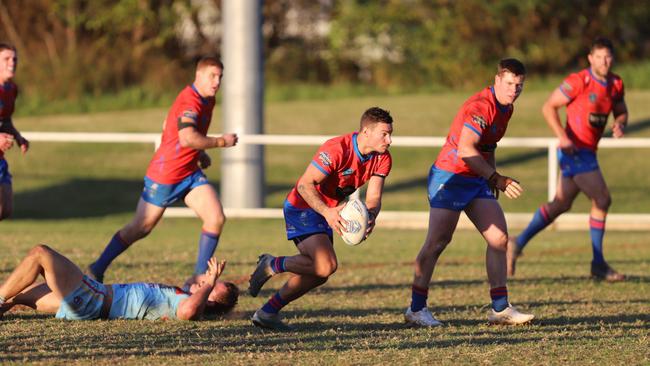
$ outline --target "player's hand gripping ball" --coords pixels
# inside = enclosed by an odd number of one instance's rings
[[[368,225],[368,211],[366,206],[361,200],[354,198],[350,198],[344,207],[340,212],[340,216],[348,222],[342,233],[342,239],[349,245],[354,246],[359,244],[364,240]]]

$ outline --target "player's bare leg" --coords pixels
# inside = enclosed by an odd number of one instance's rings
[[[61,301],[65,296],[78,287],[81,282],[83,275],[80,269],[68,259],[45,245],[39,245],[34,247],[0,287],[0,296],[8,300],[19,294],[29,287],[35,282],[39,275],[43,275],[54,299]]]
[[[590,212],[590,234],[592,243],[593,257],[591,265],[591,273],[592,277],[612,282],[621,281],[625,279],[624,275],[619,273],[609,266],[604,258],[602,245],[605,229],[606,216],[611,203],[611,197],[608,188],[600,170],[584,173],[575,176],[574,179],[579,188],[592,200],[592,206]]]
[[[492,306],[488,314],[488,319],[491,323],[502,324],[521,324],[534,319],[534,315],[521,313],[511,306],[508,300],[508,294],[506,284],[507,279],[506,268],[506,253],[508,238],[506,221],[502,210],[498,202],[492,199],[474,199],[467,207],[465,211],[469,218],[487,242],[486,259],[486,267],[488,279],[490,286],[490,294],[492,301]]]
[[[48,287],[46,283],[34,283],[25,289],[10,300],[5,303],[4,306],[0,307],[0,318],[6,312],[16,305],[21,305],[29,307],[40,312],[55,314],[58,310],[62,300]]]
[[[3,220],[11,216],[13,212],[13,193],[11,184],[0,184],[0,220]]]
[[[435,266],[440,256],[446,247],[451,241],[454,232],[460,215],[459,211],[437,208],[430,208],[429,223],[427,236],[423,245],[416,259],[415,264],[414,278],[412,288],[412,301],[405,313],[404,317],[407,324],[415,326],[422,326],[427,327],[442,325],[429,311],[426,304],[428,296],[428,290]]]
[[[283,323],[278,314],[282,307],[304,295],[312,289],[324,284],[337,268],[337,260],[332,243],[326,234],[315,234],[305,239],[297,245],[300,255],[285,257],[284,264],[284,270],[294,274],[276,294],[260,309],[253,316],[253,323],[258,326],[278,330],[286,330],[291,329]]]
[[[555,197],[552,201],[543,205],[535,214],[533,219],[526,230],[521,233],[519,237],[514,236],[509,238],[507,256],[508,268],[507,270],[508,276],[514,276],[515,272],[517,258],[521,255],[523,249],[528,243],[531,238],[555,220],[561,214],[570,210],[574,200],[580,192],[580,189],[571,177],[560,176],[558,180],[558,185]],[[539,214],[543,211],[543,215]]]
[[[214,255],[226,220],[222,205],[213,186],[209,184],[204,184],[193,189],[186,195],[185,200],[186,205],[193,210],[202,221],[202,227],[201,236],[199,240],[198,254],[194,272],[196,274],[204,273],[207,269],[207,261]]]

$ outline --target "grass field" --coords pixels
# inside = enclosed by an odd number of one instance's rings
[[[236,312],[229,319],[194,323],[118,321],[63,322],[25,310],[7,315],[0,323],[0,363],[119,364],[418,364],[499,363],[530,364],[649,364],[650,252],[648,232],[607,232],[604,251],[612,266],[630,275],[630,281],[613,285],[588,280],[590,253],[588,232],[543,232],[529,247],[509,285],[512,303],[538,315],[533,325],[512,328],[487,326],[485,315],[489,299],[484,266],[484,245],[476,232],[458,231],[434,274],[429,303],[446,326],[431,330],[404,328],[401,314],[409,303],[412,262],[425,236],[424,230],[377,230],[367,243],[353,249],[336,240],[340,269],[325,286],[288,306],[284,314],[297,331],[289,334],[264,333],[251,326],[247,318],[281,285],[286,275],[271,280],[257,299],[243,294]],[[98,255],[114,231],[130,219],[141,187],[142,176],[153,151],[148,145],[37,143],[24,158],[13,149],[8,156],[14,181],[16,211],[13,219],[0,223],[0,280],[4,279],[33,244],[46,242],[84,267]],[[396,119],[396,135],[444,136],[455,111],[467,94],[446,94],[269,103],[266,114],[267,133],[312,133],[337,134],[354,129],[361,112],[370,105],[389,107]],[[107,274],[106,282],[152,281],[178,284],[193,270],[200,223],[189,219],[167,219],[149,236],[117,260]],[[284,239],[282,220],[229,220],[217,254],[230,262],[224,276],[244,287],[259,253],[294,254],[294,245]],[[614,198],[613,212],[649,212],[650,197],[647,150],[604,150],[599,157]],[[96,131],[159,132],[165,110],[144,110],[93,115],[21,118],[14,121],[21,131]],[[384,209],[425,210],[425,174],[437,151],[433,149],[394,148],[394,170],[387,181]],[[501,149],[498,156],[502,170],[521,179],[527,190],[521,201],[503,202],[506,211],[533,211],[546,197],[546,152],[529,149]],[[278,207],[316,147],[297,148],[267,148],[267,206]],[[550,136],[538,110],[547,93],[523,93],[507,136]],[[631,114],[630,137],[650,137],[650,111],[646,107],[650,91],[629,91],[626,97]],[[219,182],[218,153],[212,153],[216,165],[207,172],[213,181]],[[574,211],[585,212],[589,204],[582,198],[574,206]],[[220,132],[217,112],[213,133]]]

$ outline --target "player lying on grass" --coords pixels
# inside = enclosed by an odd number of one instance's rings
[[[234,284],[217,280],[224,270],[226,262],[211,258],[208,262],[208,270],[185,290],[173,286],[154,283],[136,283],[105,285],[94,280],[83,274],[80,268],[64,256],[45,245],[36,245],[28,254],[0,287],[0,318],[15,305],[24,305],[41,312],[56,314],[56,318],[71,320],[112,319],[146,319],[150,320],[163,319],[198,320],[204,315],[223,314],[231,310],[238,301],[238,289]],[[45,283],[35,283],[40,273],[45,279]]]

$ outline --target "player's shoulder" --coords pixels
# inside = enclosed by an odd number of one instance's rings
[[[608,81],[612,83],[616,86],[621,86],[623,85],[623,81],[620,75],[616,74],[617,73],[610,72],[608,75]]]
[[[344,149],[351,146],[354,132],[346,134],[330,138],[322,145],[325,148],[335,148]]]
[[[469,114],[482,114],[488,115],[495,110],[496,105],[494,101],[493,93],[491,88],[488,87],[475,94],[466,101],[463,107],[464,111]]]

